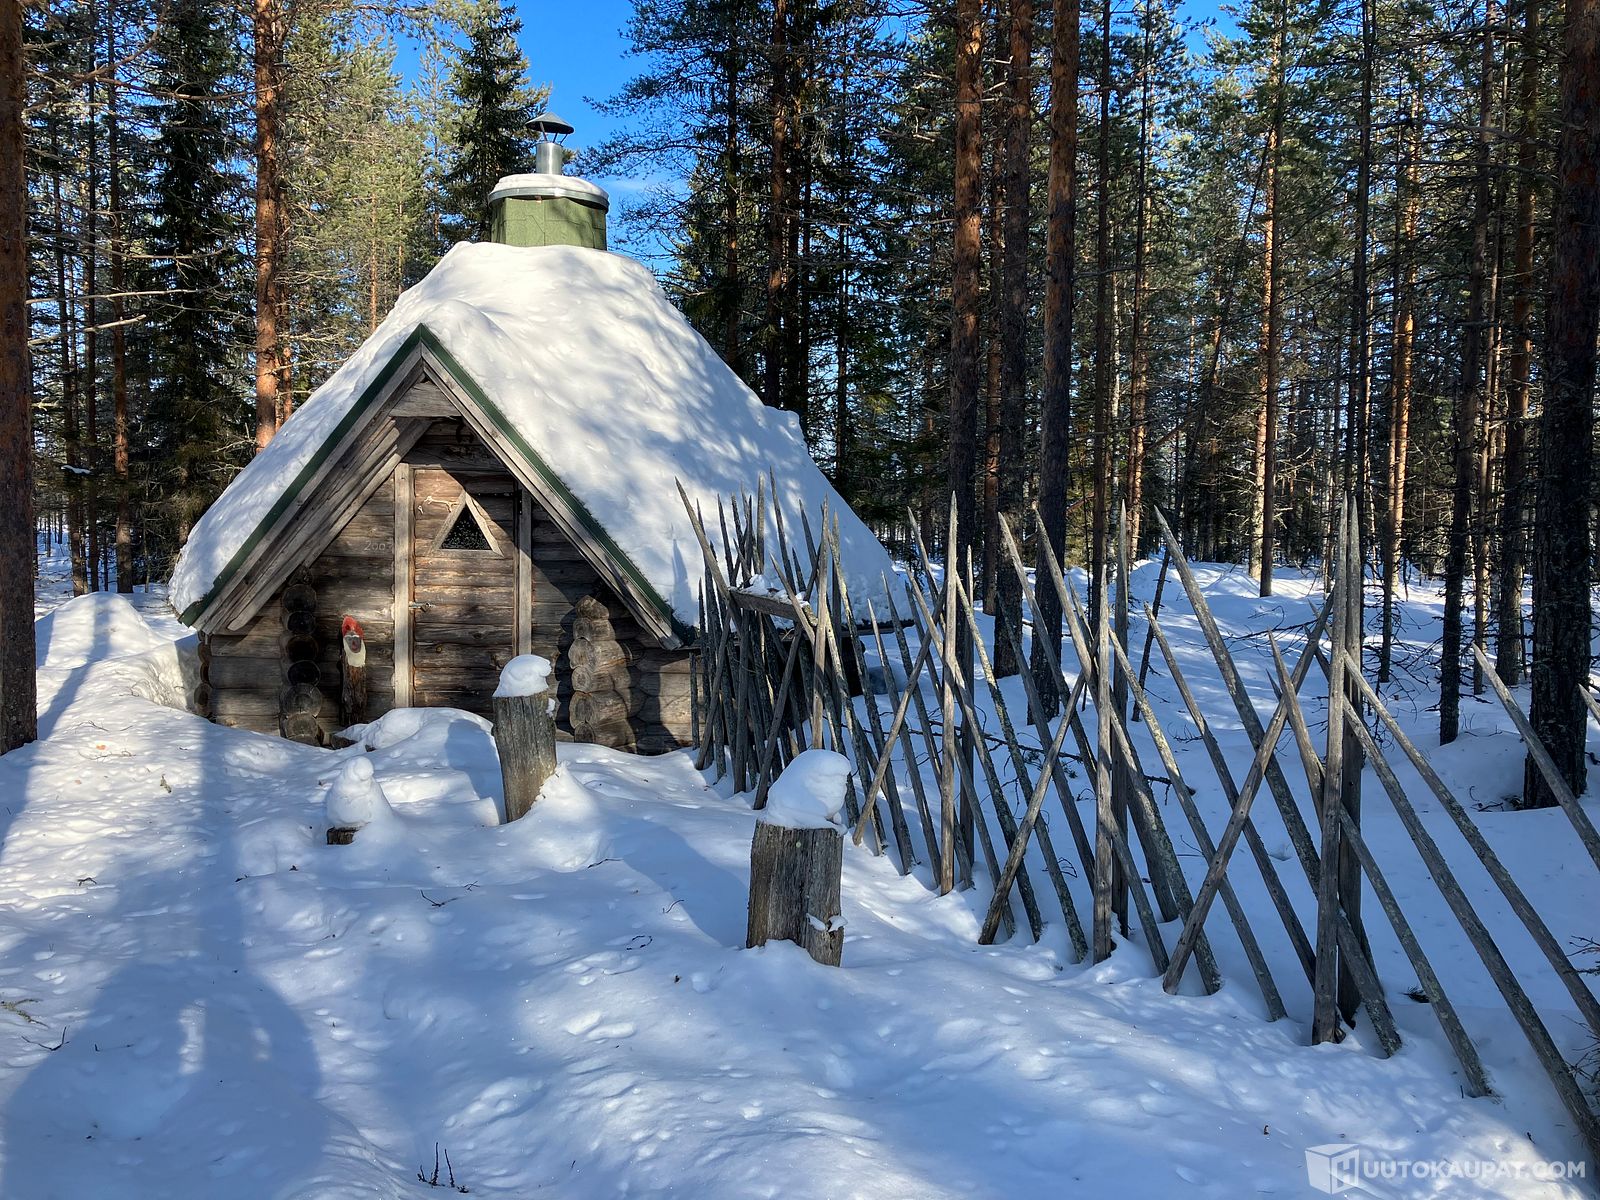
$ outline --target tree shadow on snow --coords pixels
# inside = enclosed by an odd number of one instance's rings
[[[170,820],[195,828],[193,856],[181,862],[119,846],[115,876],[96,883],[116,889],[114,908],[81,908],[65,897],[61,910],[42,909],[46,934],[34,934],[11,951],[16,962],[60,952],[58,978],[81,987],[104,959],[123,961],[96,989],[90,1013],[64,1030],[28,1024],[21,1034],[44,1050],[12,1095],[4,1117],[0,1193],[13,1200],[95,1196],[294,1197],[348,1195],[372,1181],[370,1152],[352,1128],[317,1101],[323,1076],[306,1027],[272,984],[252,971],[241,906],[246,884],[237,880],[235,781],[223,778],[225,740],[241,735],[204,724],[197,729],[189,752],[202,768],[195,782],[172,793]],[[78,1001],[64,984],[60,993],[70,1006]],[[45,935],[64,925],[60,939]]]

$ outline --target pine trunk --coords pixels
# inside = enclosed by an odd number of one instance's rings
[[[1101,51],[1099,63],[1099,105],[1096,164],[1096,206],[1094,348],[1094,476],[1092,483],[1090,543],[1089,612],[1099,612],[1100,589],[1105,585],[1109,555],[1109,516],[1114,483],[1113,358],[1114,331],[1111,288],[1110,184],[1112,13],[1110,0],[1103,0],[1101,8]]]
[[[1540,58],[1539,0],[1524,0],[1523,39],[1519,76],[1520,138],[1518,148],[1515,245],[1513,253],[1513,289],[1502,480],[1501,538],[1495,667],[1498,677],[1510,687],[1521,682],[1524,667],[1522,601],[1526,559],[1527,453],[1526,442],[1531,366],[1533,355],[1532,318],[1535,224],[1535,181],[1539,166],[1537,144]]]
[[[1401,542],[1404,533],[1412,378],[1412,358],[1415,332],[1414,299],[1416,279],[1416,242],[1418,215],[1421,96],[1413,93],[1408,119],[1402,127],[1402,161],[1397,172],[1397,227],[1394,260],[1394,306],[1386,474],[1386,508],[1382,544],[1382,627],[1377,682],[1388,682],[1391,673],[1394,631],[1394,604],[1399,571]]]
[[[979,341],[981,245],[981,66],[982,44],[981,4],[976,0],[956,0],[956,106],[951,348],[947,475],[956,521],[956,544],[946,547],[948,571],[958,571],[965,566],[976,523],[976,464],[977,421],[980,380]]]
[[[35,557],[31,370],[29,350],[29,284],[26,217],[27,211],[24,87],[25,71],[21,4],[0,2],[0,576],[8,582],[0,591],[0,754],[33,740],[37,733],[33,588]]]
[[[1597,329],[1600,325],[1600,64],[1600,0],[1568,0],[1561,65],[1560,154],[1556,183],[1544,367],[1544,393],[1540,432],[1540,468],[1532,544],[1534,616],[1531,719],[1534,729],[1574,792],[1581,794],[1585,786],[1585,708],[1576,690],[1588,684],[1591,624],[1589,528]],[[1524,804],[1548,807],[1555,799],[1530,761],[1525,772]]]
[[[284,306],[280,277],[284,217],[280,165],[280,127],[284,100],[283,86],[286,15],[282,0],[253,0],[255,155],[256,174],[255,253],[257,271],[255,333],[256,405],[256,449],[258,453],[272,439],[281,423],[287,403],[286,361],[279,326]]]
[[[1079,10],[1074,0],[1058,0],[1053,16],[1050,97],[1050,154],[1048,171],[1047,260],[1039,506],[1045,542],[1058,561],[1064,561],[1070,460],[1073,296],[1075,289],[1076,173],[1079,45]],[[1059,655],[1062,633],[1060,606],[1051,587],[1041,587],[1034,635],[1035,647],[1030,665],[1042,703],[1053,717],[1059,705],[1061,678],[1049,669],[1046,645]],[[1037,563],[1043,571],[1048,557],[1041,546]]]
[[[1440,672],[1440,744],[1449,744],[1458,737],[1463,637],[1464,590],[1474,506],[1474,487],[1477,468],[1476,441],[1482,395],[1483,352],[1487,320],[1490,195],[1490,148],[1493,95],[1493,0],[1486,5],[1480,56],[1479,117],[1472,222],[1473,245],[1466,322],[1462,337],[1461,364],[1455,414],[1455,479],[1445,575],[1444,625]]]
[[[1260,398],[1258,402],[1255,456],[1255,479],[1252,559],[1261,597],[1272,596],[1274,551],[1276,447],[1281,310],[1277,274],[1278,231],[1277,208],[1281,107],[1275,99],[1267,141],[1262,230],[1263,248],[1263,312],[1261,338]]]
[[[1004,150],[1003,285],[999,320],[1001,401],[998,443],[998,506],[1015,528],[1021,513],[1027,464],[1024,446],[1024,425],[1026,414],[1029,197],[1029,133],[1033,118],[1032,46],[1034,15],[1032,0],[1011,0],[1009,32],[1010,57]],[[996,592],[997,615],[1002,624],[1017,631],[1022,628],[1021,583],[1012,569],[998,569]],[[1020,669],[1009,638],[998,637],[993,668],[1000,677],[1014,675]]]
[[[1128,436],[1123,493],[1125,502],[1129,552],[1137,559],[1140,550],[1148,437],[1148,371],[1149,359],[1147,306],[1149,221],[1148,177],[1153,116],[1152,27],[1153,5],[1142,5],[1140,76],[1141,93],[1137,161],[1134,261],[1133,268],[1129,391]]]
[[[112,463],[116,494],[115,554],[118,592],[127,593],[133,591],[134,579],[126,341],[124,320],[125,256],[123,241],[120,142],[117,69],[118,55],[116,36],[118,27],[117,0],[107,0],[107,62],[110,66],[107,84],[107,153],[109,176],[109,234],[108,243],[112,293]]]
[[[791,207],[789,171],[790,142],[792,137],[788,43],[788,0],[775,0],[772,12],[769,163],[768,274],[765,301],[765,343],[763,400],[770,406],[782,408],[789,389],[783,373],[789,359],[786,342],[795,332],[785,324],[792,268],[789,258]]]

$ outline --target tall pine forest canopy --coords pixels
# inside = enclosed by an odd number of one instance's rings
[[[1600,290],[1600,0],[1251,0],[1222,17],[1170,0],[1036,7],[1034,0],[959,0],[926,8],[890,0],[634,0],[630,82],[601,104],[617,132],[582,146],[573,169],[613,187],[613,243],[652,263],[687,317],[766,404],[792,411],[834,486],[894,549],[928,545],[954,570],[969,566],[989,613],[1020,630],[1025,610],[1013,572],[999,569],[1007,525],[1031,560],[1083,567],[1101,585],[1123,529],[1133,556],[1160,553],[1163,518],[1193,557],[1240,564],[1270,597],[1274,563],[1327,564],[1346,495],[1369,576],[1367,670],[1381,684],[1398,665],[1393,600],[1419,575],[1445,579],[1445,633],[1423,666],[1438,673],[1440,741],[1460,733],[1462,696],[1485,690],[1476,643],[1508,684],[1533,681],[1533,722],[1569,780],[1584,784],[1583,711],[1575,690],[1590,672],[1595,352]],[[76,591],[163,581],[194,522],[238,470],[454,241],[486,237],[484,204],[497,177],[532,169],[532,117],[551,102],[513,7],[494,0],[362,6],[343,0],[56,0],[39,6],[0,0],[21,25],[34,503],[40,532],[69,546]],[[1036,627],[1032,665],[997,647],[999,673],[1031,669],[1053,697]],[[1552,802],[1530,770],[1527,803]]]

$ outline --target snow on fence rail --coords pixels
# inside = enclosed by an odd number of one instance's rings
[[[1287,1016],[1283,992],[1257,936],[1257,922],[1280,922],[1312,992],[1312,1041],[1335,1041],[1363,1010],[1382,1055],[1395,1053],[1401,1039],[1374,964],[1360,903],[1364,877],[1415,974],[1473,1096],[1492,1094],[1479,1054],[1361,829],[1361,777],[1369,762],[1431,878],[1486,970],[1592,1155],[1600,1157],[1600,1122],[1577,1077],[1405,792],[1374,730],[1402,752],[1478,858],[1600,1041],[1600,1002],[1469,815],[1362,676],[1362,565],[1350,503],[1343,514],[1330,590],[1292,669],[1271,635],[1277,705],[1264,726],[1209,605],[1168,523],[1156,513],[1168,567],[1177,575],[1254,754],[1242,779],[1235,775],[1152,607],[1146,605],[1147,635],[1137,672],[1127,650],[1128,560],[1123,538],[1093,614],[1047,549],[1039,586],[1054,589],[1078,669],[1070,685],[1049,641],[1035,642],[1048,671],[1039,681],[1023,666],[1026,727],[1010,711],[978,623],[972,568],[938,571],[918,538],[904,614],[886,586],[888,612],[855,609],[840,568],[838,537],[825,511],[822,530],[788,531],[763,486],[719,506],[720,554],[706,533],[705,514],[683,498],[707,564],[701,593],[703,644],[695,690],[699,765],[725,774],[760,807],[782,767],[810,746],[829,746],[855,764],[845,803],[855,843],[890,857],[903,875],[925,862],[940,893],[985,882],[992,890],[979,941],[1016,936],[1020,919],[1037,941],[1050,904],[1059,910],[1076,960],[1103,961],[1132,918],[1167,992],[1176,992],[1191,965],[1205,993],[1217,992],[1223,977],[1205,929],[1219,899],[1271,1019]],[[1231,809],[1220,833],[1207,828],[1144,682],[1157,648]],[[1480,664],[1598,868],[1600,837],[1488,663]],[[1168,784],[1189,838],[1208,864],[1195,891],[1180,867],[1155,784]],[[1294,853],[1283,875],[1250,814],[1263,785],[1281,818]],[[1318,747],[1298,696],[1314,665],[1329,681],[1328,731]],[[1029,616],[1040,622],[1040,600],[1013,532],[1001,518],[1002,569],[1015,572]],[[1229,880],[1242,842],[1271,902],[1248,910]],[[1309,822],[1277,757],[1286,733],[1314,803]],[[1080,815],[1065,763],[1083,766],[1095,799],[1092,829]],[[1165,775],[1149,774],[1130,733],[1142,721]],[[997,619],[994,636],[1024,665],[1022,630]],[[1045,810],[1050,800],[1065,819],[1069,846],[1058,849]],[[1290,889],[1309,889],[1316,923],[1306,930]],[[982,686],[998,729],[980,719]],[[1169,946],[1161,926],[1182,920],[1181,931]],[[1582,696],[1600,721],[1600,703]]]

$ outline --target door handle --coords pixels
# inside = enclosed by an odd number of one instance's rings
[[[414,612],[424,612],[431,608],[431,603],[427,602],[413,601],[409,603],[409,609]]]

